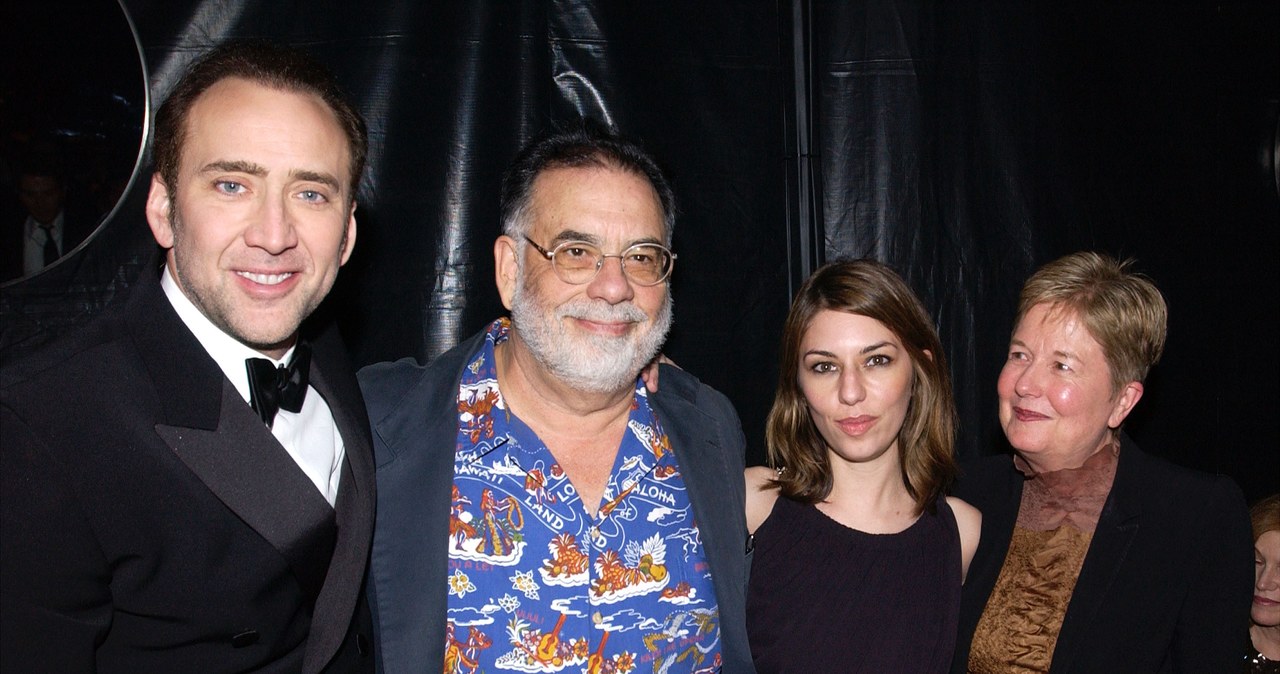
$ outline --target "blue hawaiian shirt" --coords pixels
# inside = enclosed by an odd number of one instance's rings
[[[676,456],[638,380],[626,431],[597,514],[591,518],[555,458],[531,429],[505,407],[497,382],[493,348],[509,335],[509,321],[501,318],[489,327],[486,341],[464,372],[458,398],[458,433],[449,527],[449,596],[444,672],[462,672],[718,672],[720,668],[719,617],[710,572]]]

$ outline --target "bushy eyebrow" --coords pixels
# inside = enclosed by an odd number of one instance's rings
[[[258,177],[263,177],[267,175],[268,171],[265,167],[253,162],[241,160],[217,160],[205,165],[201,173],[226,172],[242,173]],[[335,190],[341,190],[341,185],[335,176],[327,173],[301,169],[297,169],[290,172],[290,178],[294,180],[319,183]]]
[[[298,180],[309,182],[316,182],[327,186],[336,191],[341,191],[341,186],[336,177],[330,174],[306,170],[295,170],[290,173],[291,178]]]
[[[265,176],[267,172],[266,168],[256,163],[240,160],[218,160],[205,165],[201,170],[201,173],[222,172],[231,172],[244,173],[259,177]]]
[[[549,247],[553,248],[558,245],[567,242],[582,242],[591,244],[598,247],[602,245],[598,236],[582,232],[576,230],[568,229],[560,232],[550,241]],[[636,245],[647,244],[663,245],[662,241],[654,237],[646,237],[629,242],[625,247],[629,248]]]

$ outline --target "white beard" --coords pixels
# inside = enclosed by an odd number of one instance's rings
[[[594,393],[611,393],[633,386],[642,368],[659,352],[672,322],[672,302],[668,293],[654,321],[645,326],[649,317],[640,309],[629,302],[611,305],[604,301],[578,300],[551,310],[536,291],[527,287],[522,273],[512,298],[511,319],[516,332],[538,362],[556,377],[575,390]],[[569,318],[602,321],[631,321],[639,324],[630,334],[614,337],[593,334],[575,335],[569,332],[565,322]]]

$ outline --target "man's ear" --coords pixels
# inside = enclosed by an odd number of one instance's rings
[[[150,188],[145,207],[145,215],[156,242],[163,248],[167,250],[172,248],[174,244],[174,234],[171,219],[171,196],[159,173],[154,173],[151,180]]]
[[[1114,429],[1119,427],[1143,395],[1144,389],[1142,382],[1133,381],[1124,385],[1115,399],[1112,411],[1108,418],[1108,427]]]
[[[356,221],[355,214],[357,203],[353,200],[348,217],[348,221],[346,226],[340,260],[340,266],[345,265],[351,256],[354,246],[356,238]]]
[[[510,310],[517,285],[519,276],[518,244],[505,234],[497,238],[494,244],[495,274],[495,280],[504,307]]]

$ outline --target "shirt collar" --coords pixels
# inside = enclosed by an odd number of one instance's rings
[[[60,237],[63,230],[64,216],[64,211],[60,210],[53,220],[51,230],[52,235],[56,237]],[[42,228],[41,223],[37,222],[34,217],[28,216],[25,223],[25,233],[28,238],[32,237],[36,231]]]
[[[249,347],[216,326],[198,309],[182,291],[173,278],[166,264],[161,279],[161,287],[179,317],[217,364],[247,403],[251,398],[245,362],[247,358],[266,358],[278,366],[288,363],[297,345],[288,348],[282,359],[273,359]]]

